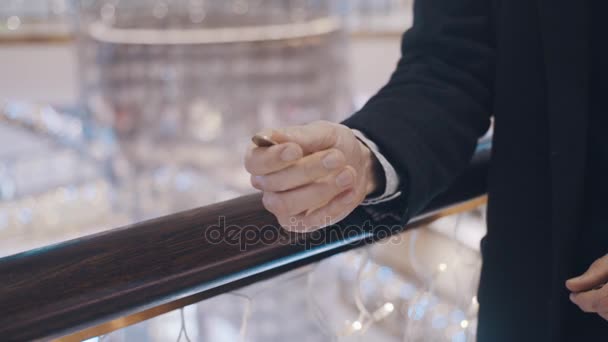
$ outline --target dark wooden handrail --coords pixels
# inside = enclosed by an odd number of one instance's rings
[[[200,300],[249,284],[373,241],[380,237],[372,230],[349,231],[349,236],[344,236],[338,226],[326,228],[319,235],[290,234],[279,228],[273,216],[262,208],[261,195],[256,194],[143,222],[0,259],[0,336],[3,341],[28,340],[61,336],[111,319],[147,309],[196,294]],[[436,198],[421,215],[414,218],[408,226],[390,231],[394,233],[423,223],[438,210],[485,194],[489,150],[483,149],[475,155],[471,166],[454,184],[450,189]],[[238,227],[241,238],[237,240],[237,230],[223,230],[229,235],[220,240],[217,228],[223,217],[226,227]]]

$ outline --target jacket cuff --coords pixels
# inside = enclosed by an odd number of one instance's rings
[[[365,136],[362,132],[356,129],[352,129],[353,134],[365,145],[368,147],[380,164],[384,173],[385,185],[384,191],[379,196],[369,197],[364,200],[362,206],[373,205],[394,199],[400,196],[402,192],[400,191],[399,186],[400,181],[399,176],[392,165],[383,155],[376,144]]]

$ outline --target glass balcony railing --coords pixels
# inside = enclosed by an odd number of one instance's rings
[[[145,339],[146,334],[134,326],[119,333],[113,331],[147,319],[179,309],[179,339],[195,333],[233,333],[247,340],[269,340],[265,333],[279,340],[286,334],[299,336],[299,328],[311,335],[334,339],[364,333],[374,324],[386,324],[386,329],[404,329],[417,341],[437,330],[438,336],[450,335],[450,340],[471,340],[476,314],[476,271],[479,267],[479,254],[462,242],[455,247],[445,240],[440,253],[422,258],[410,258],[411,269],[394,261],[397,256],[391,249],[407,246],[410,253],[425,240],[441,243],[440,233],[426,231],[417,238],[397,235],[405,229],[425,225],[443,215],[477,207],[483,202],[488,151],[483,149],[477,155],[470,169],[445,193],[439,196],[422,215],[413,219],[407,227],[373,225],[369,228],[348,224],[349,219],[314,234],[290,234],[278,227],[272,215],[263,210],[260,196],[255,194],[205,207],[199,208],[10,256],[0,260],[0,272],[6,280],[0,294],[4,314],[0,321],[0,333],[12,341],[67,335],[66,340],[91,338],[120,339],[120,334],[133,334]],[[332,301],[351,302],[351,315],[329,318],[325,306],[333,306]],[[264,315],[252,315],[253,310],[267,310],[265,314],[285,320],[285,324],[268,323],[268,331],[258,331],[264,324],[251,324]],[[358,254],[339,254],[377,241],[379,248],[364,249]],[[177,321],[170,319],[164,323],[150,325],[162,330],[161,340],[172,334],[162,325]],[[227,326],[216,331],[203,329],[206,320]],[[387,318],[397,311],[408,319],[392,324]],[[270,285],[259,282],[292,271]],[[272,308],[257,307],[253,303],[263,303],[266,295]],[[308,269],[301,267],[337,255]],[[353,215],[358,223],[364,212],[359,209]],[[294,316],[278,315],[301,307]],[[314,318],[309,322],[299,322],[306,314]],[[394,277],[395,289],[390,290],[388,279]],[[317,321],[316,331],[306,328]],[[419,269],[421,261],[432,266]],[[189,306],[212,297],[208,302]],[[449,273],[459,281],[449,280]],[[314,285],[322,278],[324,285]]]
[[[15,57],[2,59],[3,74],[24,76],[19,80],[0,80],[0,309],[0,340],[119,341],[474,341],[477,315],[476,289],[480,263],[478,244],[484,233],[485,178],[490,145],[482,141],[468,171],[405,227],[377,224],[370,227],[359,224],[366,211],[359,209],[346,221],[311,235],[290,234],[280,228],[248,184],[240,159],[251,134],[263,127],[290,125],[317,119],[338,120],[354,110],[356,99],[370,97],[370,75],[381,74],[378,86],[384,82],[397,58],[399,39],[395,34],[409,26],[411,1],[271,0],[116,1],[86,0],[80,1],[10,1],[0,4],[0,42],[38,43],[42,46],[15,44],[0,47]],[[70,82],[74,101],[48,100],[46,95]],[[56,71],[61,77],[47,79],[40,65]],[[49,49],[47,35],[63,42]],[[37,70],[35,80],[28,81],[29,70]],[[33,96],[38,85],[43,96]]]

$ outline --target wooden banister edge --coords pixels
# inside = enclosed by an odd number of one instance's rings
[[[242,226],[254,225],[261,227],[269,224],[277,226],[274,217],[263,209],[259,194],[256,194],[131,225],[121,228],[0,259],[0,307],[4,308],[0,320],[0,335],[6,341],[56,337],[91,327],[115,318],[127,316],[173,303],[187,302],[187,298],[201,300],[275,275],[373,241],[374,236],[362,234],[347,240],[339,240],[307,249],[299,245],[254,243],[246,250],[241,250],[240,246],[224,242],[214,243],[201,239],[201,235],[220,216],[230,213],[226,218],[226,223]],[[423,215],[414,218],[407,228],[437,218],[442,209],[483,196],[486,190],[486,177],[489,152],[483,151],[477,154],[471,167],[444,193],[431,203]],[[299,242],[307,240],[302,236],[298,236]]]

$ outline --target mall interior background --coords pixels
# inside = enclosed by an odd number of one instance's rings
[[[235,197],[253,191],[241,163],[250,136],[261,128],[297,124],[320,119],[339,121],[357,109],[386,82],[399,57],[400,36],[412,23],[412,0],[3,0],[0,4],[0,257],[158,216]],[[91,339],[95,341],[443,341],[474,341],[478,302],[475,296],[480,266],[479,241],[485,232],[483,209],[440,220],[429,227],[399,235],[389,241],[339,255],[275,278]]]

